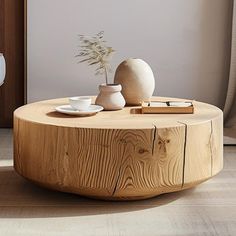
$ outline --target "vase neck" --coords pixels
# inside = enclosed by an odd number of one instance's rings
[[[120,92],[122,88],[120,84],[102,84],[99,86],[99,90],[103,92]]]

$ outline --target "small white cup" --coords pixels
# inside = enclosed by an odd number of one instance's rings
[[[90,97],[80,96],[78,97],[71,97],[69,98],[69,102],[72,108],[74,108],[76,110],[82,110],[80,111],[88,110],[89,106],[90,106],[92,101]]]

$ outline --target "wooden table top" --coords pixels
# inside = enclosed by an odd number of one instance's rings
[[[184,124],[193,125],[212,120],[222,115],[222,111],[218,108],[212,105],[200,102],[193,101],[195,111],[194,114],[139,114],[139,107],[125,107],[124,109],[116,111],[103,111],[93,116],[83,117],[71,116],[62,114],[55,111],[55,107],[61,105],[68,104],[68,98],[47,100],[28,104],[19,108],[14,112],[14,116],[20,119],[35,123],[42,123],[40,124],[68,127],[110,129],[149,129],[154,127],[160,128],[181,126]],[[184,99],[158,97],[153,97],[152,100],[169,100],[180,101]]]

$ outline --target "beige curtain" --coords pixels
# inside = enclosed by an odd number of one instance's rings
[[[231,56],[230,70],[228,88],[226,100],[224,108],[224,112],[225,124],[224,135],[229,137],[236,138],[236,0],[234,0],[233,9],[232,33]]]

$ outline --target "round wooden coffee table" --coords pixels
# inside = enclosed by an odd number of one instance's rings
[[[222,111],[216,107],[205,103],[194,102],[195,114],[139,114],[139,107],[127,107],[119,111],[103,111],[94,116],[86,117],[76,117],[65,115],[55,112],[55,106],[69,103],[67,99],[55,99],[29,104],[17,109],[14,114],[14,167],[18,173],[29,180],[46,187],[61,191],[75,193],[95,198],[118,200],[125,200],[144,199],[164,193],[177,191],[192,187],[212,177],[222,169],[223,163],[223,118]],[[164,98],[153,97],[153,100],[159,100]]]

